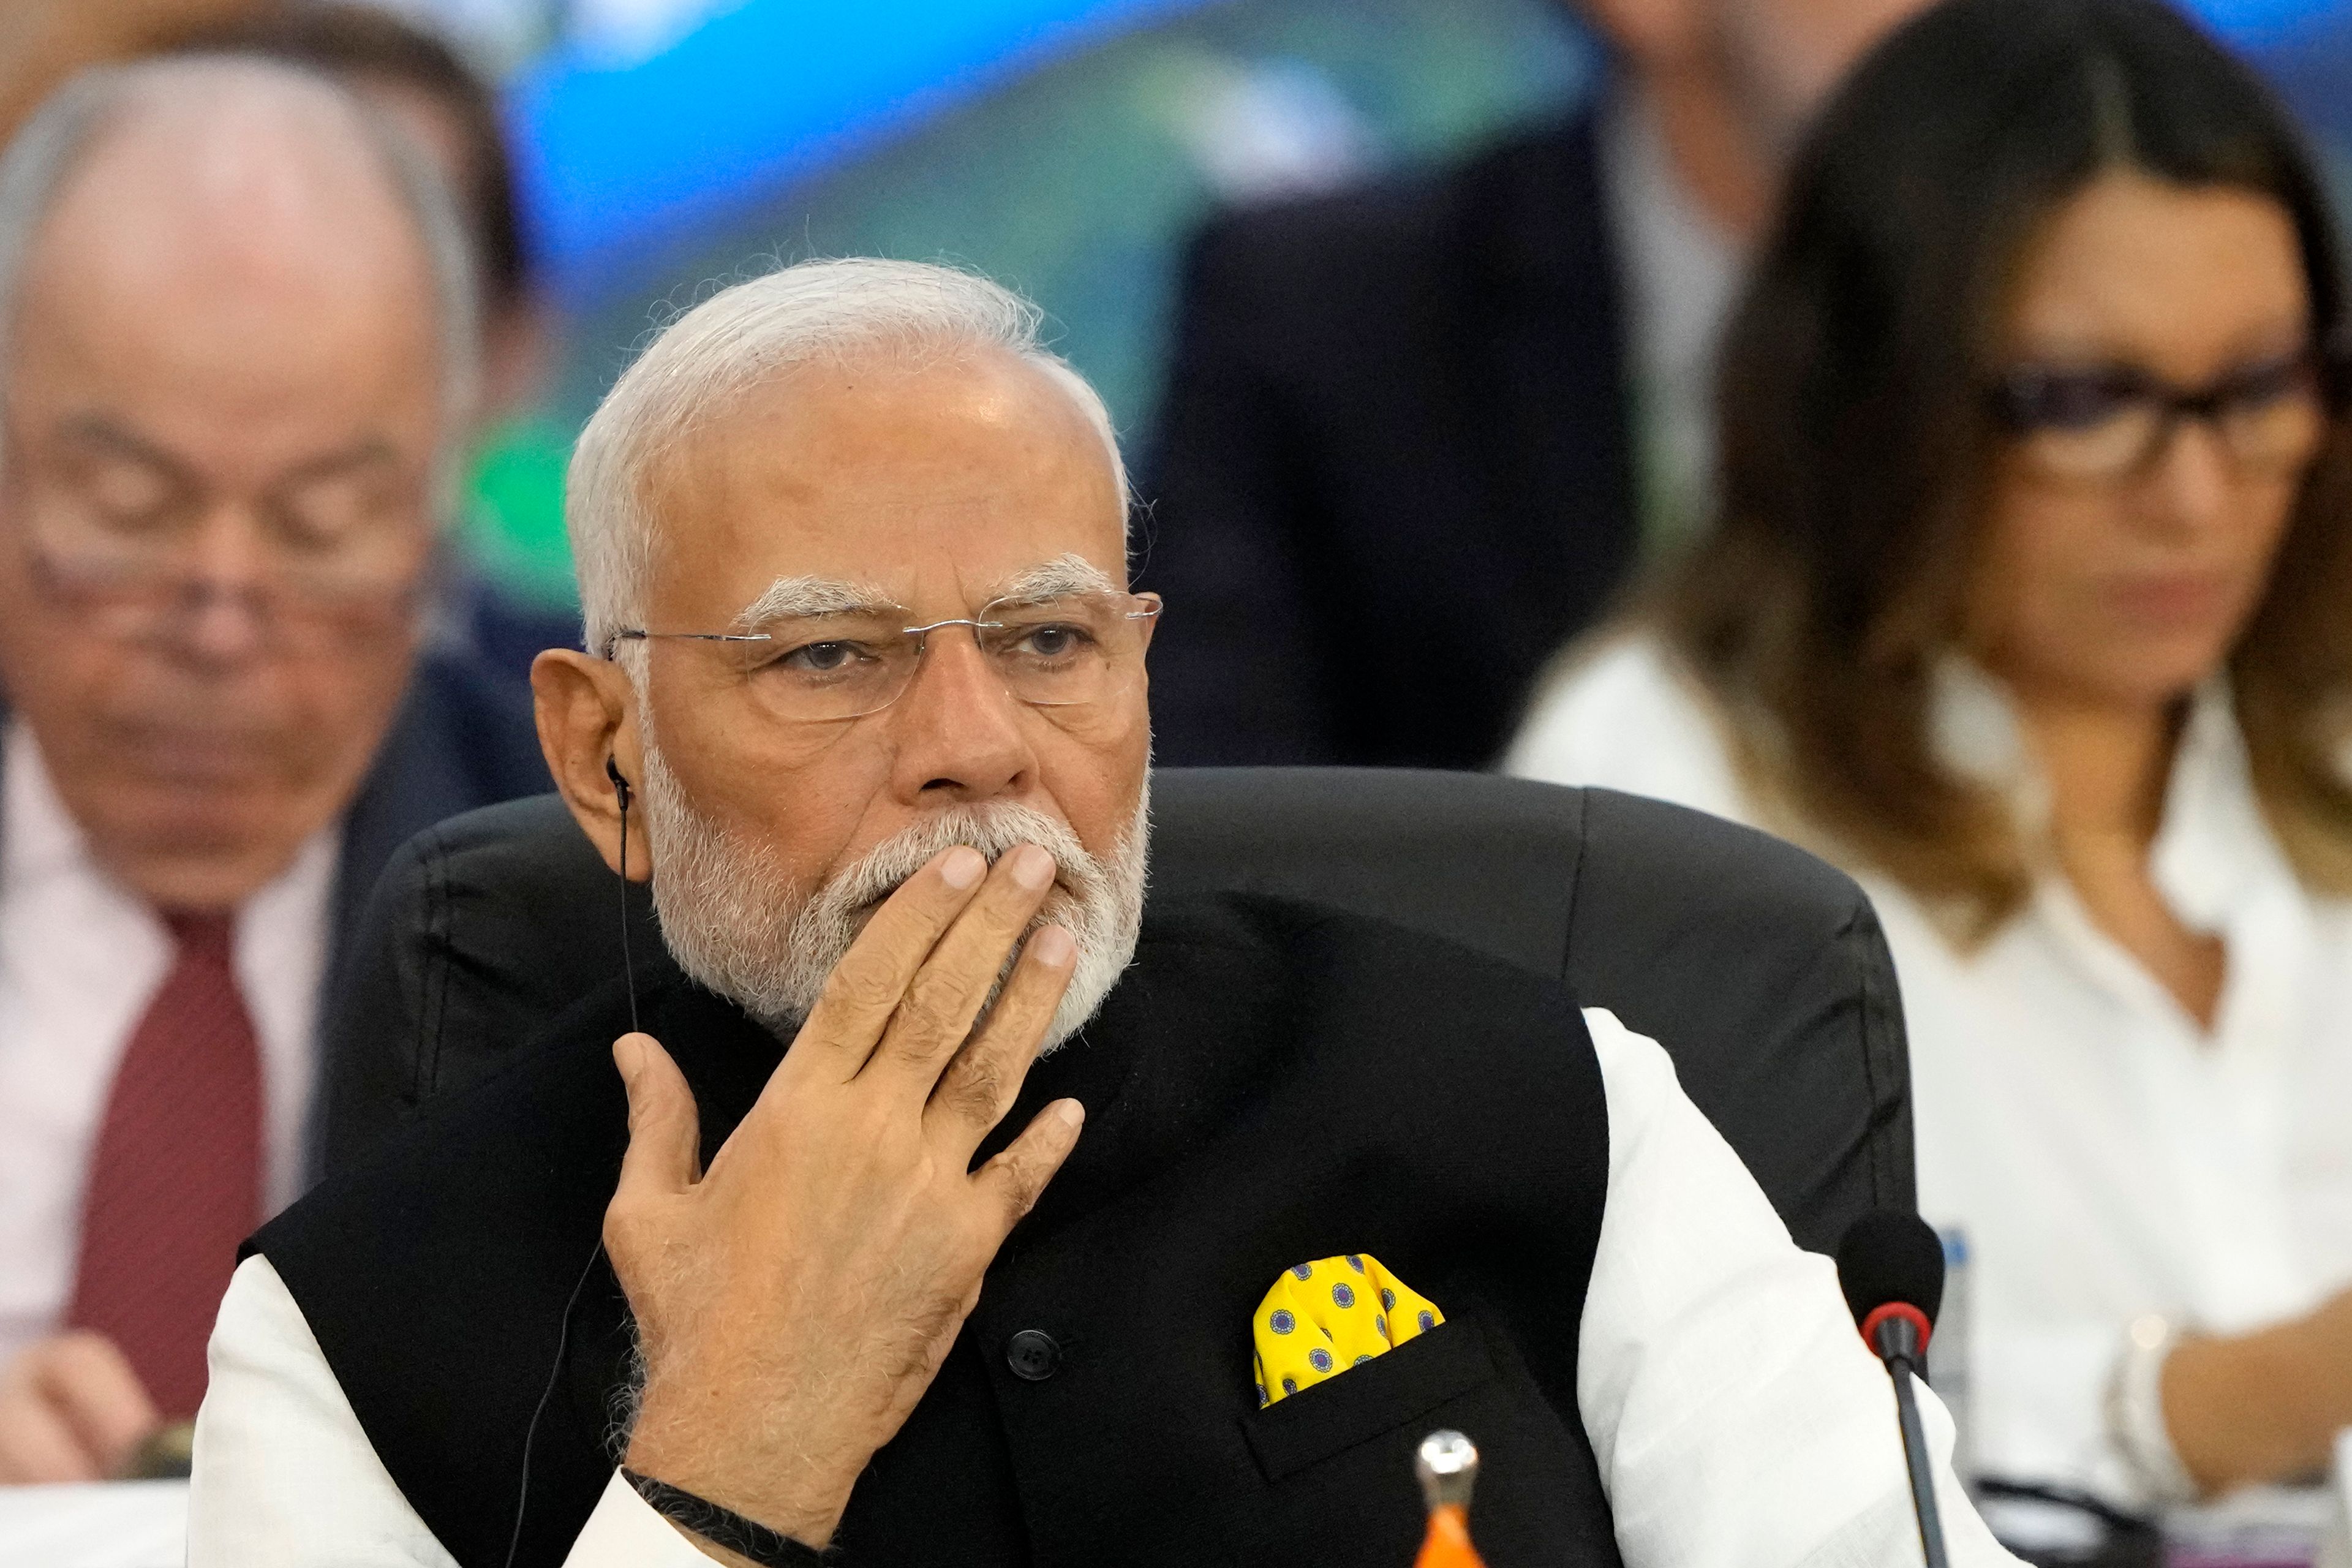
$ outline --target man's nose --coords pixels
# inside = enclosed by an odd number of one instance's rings
[[[960,800],[984,800],[1021,791],[1034,779],[1037,763],[1022,723],[1024,710],[967,628],[958,626],[930,632],[913,681],[890,713],[897,731],[896,781],[906,799],[944,792]]]
[[[204,518],[184,565],[179,587],[184,596],[171,641],[186,656],[204,664],[228,665],[249,659],[264,648],[268,634],[264,599],[268,563],[257,521],[242,508],[223,506]]]

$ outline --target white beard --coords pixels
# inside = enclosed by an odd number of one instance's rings
[[[1148,878],[1149,777],[1129,826],[1109,855],[1100,860],[1087,851],[1065,821],[1013,803],[942,808],[837,871],[812,894],[794,885],[764,847],[746,841],[691,806],[650,732],[645,735],[643,804],[654,871],[653,894],[665,942],[685,973],[787,1038],[811,1013],[834,969],[859,933],[861,913],[947,847],[969,844],[991,861],[1024,843],[1038,843],[1055,858],[1057,881],[1030,928],[1058,922],[1071,932],[1077,951],[1072,978],[1042,1039],[1041,1055],[1062,1045],[1091,1019],[1134,956]]]

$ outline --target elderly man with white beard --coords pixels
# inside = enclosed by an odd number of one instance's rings
[[[532,1055],[258,1234],[222,1306],[197,1440],[191,1544],[194,1566],[483,1564],[1398,1563],[1419,1536],[1409,1455],[1433,1426],[1468,1429],[1486,1449],[1476,1532],[1493,1563],[1879,1564],[1917,1549],[1888,1382],[1853,1333],[1827,1260],[1798,1251],[1738,1161],[1681,1092],[1661,1048],[1534,976],[1377,922],[1267,899],[1145,899],[1149,738],[1144,658],[1160,604],[1126,587],[1125,475],[1103,405],[1037,338],[1034,310],[985,280],[924,265],[852,260],[800,265],[718,293],[655,341],[583,432],[570,486],[586,649],[542,654],[534,674],[541,742],[566,803],[616,873],[652,879],[664,939],[690,981],[584,996]],[[1927,1406],[1955,1562],[2004,1561],[1948,1474],[1949,1424]]]

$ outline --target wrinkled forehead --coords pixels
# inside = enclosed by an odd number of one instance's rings
[[[1032,588],[1041,572],[1113,587],[1125,585],[1124,503],[1104,438],[1066,391],[1043,372],[1006,353],[981,352],[913,366],[878,361],[800,367],[740,394],[675,444],[648,487],[657,541],[651,594],[655,613],[731,619],[783,582],[831,585],[931,616],[960,615],[1000,595]]]

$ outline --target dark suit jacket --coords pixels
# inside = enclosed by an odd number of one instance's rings
[[[1398,927],[1281,900],[1232,897],[1153,901],[1135,963],[1088,1030],[1035,1068],[987,1154],[1053,1098],[1074,1094],[1089,1110],[1076,1151],[990,1268],[979,1303],[926,1397],[858,1481],[837,1540],[851,1563],[992,1565],[1406,1564],[1423,1528],[1411,1457],[1426,1433],[1449,1425],[1475,1435],[1486,1456],[1474,1519],[1491,1565],[1616,1563],[1612,1522],[1576,1399],[1579,1331],[1608,1184],[1608,1116],[1598,1065],[1574,999],[1557,983]],[[520,1564],[559,1563],[612,1473],[611,1429],[630,1343],[625,1304],[595,1247],[626,1139],[626,1106],[608,1048],[629,1017],[617,984],[558,1019],[543,1049],[422,1122],[373,1165],[334,1178],[254,1238],[294,1295],[381,1461],[430,1528],[467,1568],[505,1560],[534,1407],[554,1382],[531,1444]],[[1441,1328],[1262,1411],[1252,1372],[1251,1314],[1284,1268],[1349,1252],[1370,1252],[1447,1314]],[[647,991],[644,1016],[695,1087],[707,1160],[746,1112],[781,1057],[777,1043],[734,1008],[681,981]],[[1010,1342],[1029,1329],[1051,1337],[1053,1352],[1015,1370]]]
[[[1150,503],[1139,583],[1170,600],[1153,647],[1155,740],[1160,761],[1179,764],[1306,763],[1484,767],[1499,754],[1536,671],[1566,638],[1592,621],[1633,563],[1637,534],[1616,258],[1605,229],[1592,125],[1586,120],[1537,131],[1434,174],[1244,213],[1214,224],[1197,239],[1185,269],[1170,385],[1141,491]]]
[[[330,907],[329,960],[322,987],[331,999],[368,894],[395,850],[415,834],[451,815],[547,790],[550,781],[535,734],[527,687],[490,670],[468,652],[431,648],[422,655],[393,724],[345,816]]]

